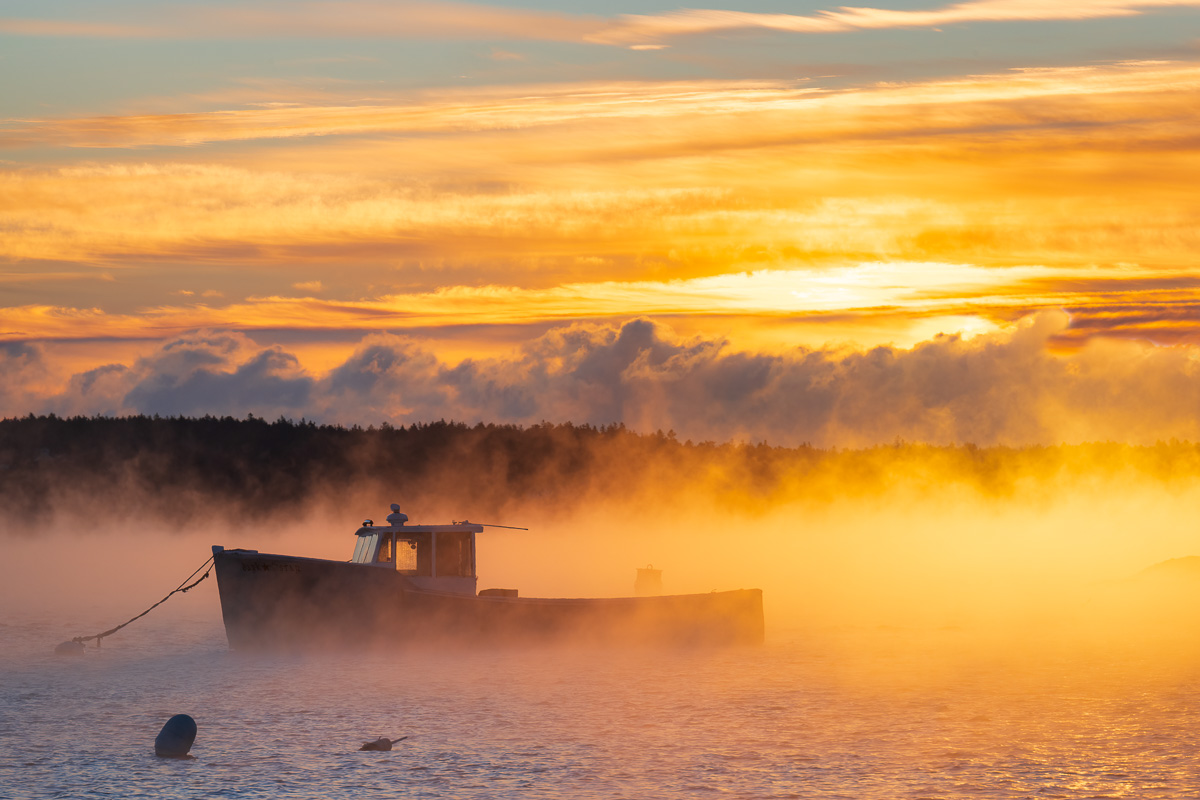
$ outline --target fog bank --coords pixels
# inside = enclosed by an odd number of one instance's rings
[[[529,532],[490,528],[478,537],[479,587],[517,588],[523,596],[618,596],[632,594],[636,567],[662,568],[665,593],[687,593],[754,587],[764,589],[768,636],[841,637],[874,641],[894,635],[955,637],[1008,649],[1068,641],[1108,646],[1191,641],[1200,577],[1186,569],[1142,574],[1154,564],[1198,554],[1190,517],[1200,498],[1200,463],[1194,445],[1057,447],[1019,450],[902,445],[854,451],[687,445],[669,437],[552,426],[529,429],[437,427],[350,433],[345,457],[316,459],[316,473],[303,471],[298,449],[280,472],[297,480],[297,490],[278,498],[255,466],[217,459],[245,455],[213,438],[190,455],[151,461],[159,483],[145,483],[134,468],[147,453],[117,459],[113,449],[49,456],[7,471],[11,477],[63,474],[62,483],[46,482],[27,519],[10,503],[3,514],[5,558],[0,566],[0,602],[13,618],[50,613],[73,620],[87,614],[100,631],[156,602],[208,556],[211,544],[341,560],[351,557],[354,531],[364,517],[381,519],[396,501],[416,524],[459,520],[529,527]],[[154,614],[186,612],[219,618],[212,580]],[[226,422],[251,451],[274,426],[253,420]],[[42,425],[135,425],[136,421],[41,421]],[[144,421],[166,442],[162,426],[189,426],[189,421]],[[396,468],[408,459],[425,464],[419,475]],[[223,476],[220,482],[198,480],[203,465]],[[295,426],[280,425],[274,431],[298,441]],[[343,464],[360,464],[365,471],[343,471]]]

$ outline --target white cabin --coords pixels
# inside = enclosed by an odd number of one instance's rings
[[[475,535],[483,531],[483,526],[465,522],[446,525],[407,525],[407,515],[400,513],[398,505],[392,504],[387,526],[375,526],[372,520],[366,520],[356,533],[357,541],[351,562],[393,570],[407,577],[421,590],[467,595],[475,595],[477,586],[475,551]]]

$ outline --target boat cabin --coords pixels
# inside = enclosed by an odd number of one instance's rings
[[[392,504],[387,526],[377,526],[368,518],[356,532],[357,540],[351,562],[382,568],[392,569],[405,576],[420,589],[470,595],[476,594],[475,535],[483,530],[482,526],[466,522],[447,525],[407,525],[408,516],[399,511],[399,505]]]

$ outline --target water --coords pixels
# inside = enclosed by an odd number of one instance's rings
[[[167,613],[141,621],[80,658],[55,657],[52,646],[74,634],[107,628],[112,618],[87,627],[61,620],[27,619],[0,626],[0,796],[7,798],[356,798],[382,795],[439,798],[969,798],[1176,798],[1200,793],[1200,663],[1186,651],[1169,654],[1137,647],[1038,646],[1016,651],[967,643],[962,632],[862,631],[803,632],[772,629],[763,647],[693,652],[520,650],[324,654],[305,657],[230,653],[215,617],[180,618]],[[151,750],[161,725],[175,713],[191,713],[200,726],[191,761],[157,759]],[[390,753],[358,752],[359,744],[383,736],[410,736]]]

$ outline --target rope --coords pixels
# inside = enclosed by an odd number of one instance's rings
[[[205,572],[203,576],[194,582],[185,586],[193,577],[213,561],[213,556],[207,560],[165,597],[141,613],[122,624],[96,635],[83,637],[73,637],[72,641],[81,643],[95,639],[99,648],[102,639],[115,633],[136,620],[141,618],[160,605],[176,593],[185,593],[209,577],[211,568]]]

